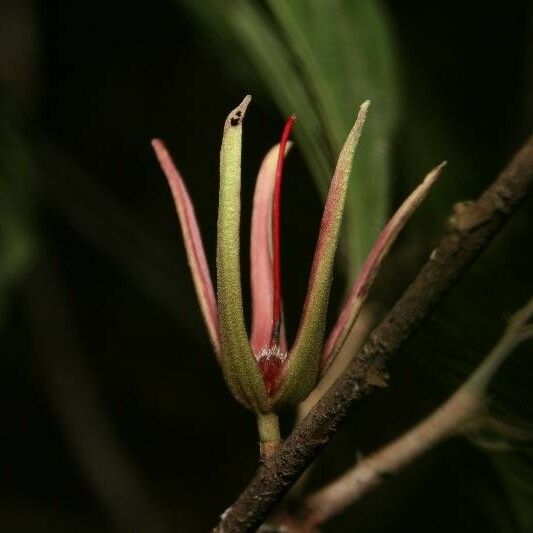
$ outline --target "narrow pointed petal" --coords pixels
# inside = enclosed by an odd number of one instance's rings
[[[151,143],[168,182],[173,196],[181,227],[189,264],[192,274],[195,288],[203,316],[206,323],[210,339],[216,355],[220,359],[220,354],[217,304],[200,232],[191,200],[183,180],[163,142],[155,138]]]
[[[282,135],[280,143],[280,151],[278,155],[276,170],[275,181],[272,216],[273,236],[273,271],[274,275],[273,316],[273,324],[271,346],[279,346],[280,334],[282,318],[281,303],[282,299],[281,258],[280,243],[281,245],[281,196],[283,177],[283,171],[285,156],[285,149],[291,132],[296,122],[296,115],[293,114],[286,122]]]
[[[274,291],[272,233],[272,214],[277,162],[279,150],[279,144],[273,147],[264,158],[259,171],[254,193],[250,240],[250,251],[251,259],[250,266],[252,310],[251,345],[256,358],[262,349],[270,346],[273,320],[273,299]],[[286,351],[286,343],[284,335],[284,328],[281,327],[280,347]],[[285,151],[285,156],[291,147],[291,143],[287,143]]]
[[[428,173],[422,182],[407,198],[388,222],[378,238],[354,283],[337,321],[325,344],[321,364],[321,372],[324,373],[340,351],[354,324],[382,263],[399,234],[407,222],[422,202],[439,176],[446,163],[443,162]]]
[[[238,400],[246,406],[257,411],[269,410],[270,406],[267,394],[257,362],[252,353],[246,330],[243,313],[240,265],[240,200],[241,176],[242,121],[251,98],[247,96],[240,105],[230,113],[225,123],[220,158],[220,186],[217,239],[217,291],[219,310],[220,337],[224,376],[231,390]]]
[[[366,117],[369,101],[361,106],[355,123],[346,140],[339,157],[330,187],[320,228],[317,245],[311,271],[307,295],[294,347],[291,351],[284,372],[284,378],[275,397],[275,403],[296,402],[304,399],[315,384],[318,376],[325,322],[334,261],[341,225],[346,193],[355,152]]]

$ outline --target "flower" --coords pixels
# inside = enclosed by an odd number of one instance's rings
[[[240,199],[242,122],[251,99],[249,95],[228,116],[225,123],[220,156],[220,188],[217,233],[217,295],[214,290],[193,206],[184,183],[162,141],[154,138],[152,145],[171,188],[180,221],[189,263],[198,297],[211,342],[229,388],[238,401],[257,414],[263,451],[280,440],[276,413],[282,405],[298,403],[309,394],[341,349],[357,317],[383,259],[411,214],[421,202],[440,173],[444,163],[432,170],[392,217],[378,238],[352,288],[336,324],[324,343],[324,330],[335,254],[339,237],[347,188],[355,152],[367,114],[368,101],[361,105],[357,118],[340,153],[330,186],[321,223],[303,311],[295,341],[289,349],[286,339],[282,309],[280,252],[280,199],[284,158],[290,147],[288,139],[296,120],[293,115],[286,123],[280,143],[268,152],[260,167],[254,194],[251,230],[251,266],[252,323],[250,339],[246,330],[243,311],[240,266]]]

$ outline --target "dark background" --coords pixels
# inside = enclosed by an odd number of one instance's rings
[[[223,58],[216,41],[179,2],[40,2],[4,0],[0,6],[0,75],[3,118],[17,137],[16,168],[31,169],[17,183],[16,211],[21,213],[26,259],[2,285],[3,312],[0,333],[0,400],[2,416],[0,447],[0,531],[207,531],[244,486],[258,463],[254,418],[229,396],[209,346],[191,284],[171,197],[148,143],[155,135],[166,139],[193,197],[210,260],[214,259],[219,145],[224,117],[253,87],[234,73],[239,54]],[[489,183],[530,131],[533,108],[533,12],[530,2],[416,4],[386,1],[394,31],[402,89],[401,116],[394,140],[394,202],[405,195],[413,155],[421,145],[438,146],[430,161],[450,160],[446,179],[461,183],[442,199],[443,208],[426,205],[389,263],[373,298],[383,311],[414,274],[442,230],[452,202],[473,196]],[[313,483],[333,477],[354,461],[357,450],[369,452],[407,428],[441,401],[459,379],[441,360],[459,347],[467,351],[460,329],[468,326],[474,357],[488,348],[509,316],[531,293],[531,201],[477,266],[468,284],[458,287],[435,323],[430,323],[392,370],[391,386],[358,406],[347,427],[320,461]],[[529,478],[522,480],[520,507],[493,458],[461,438],[438,447],[329,526],[331,531],[527,531],[521,508],[531,507]],[[284,270],[289,331],[294,330],[305,290],[322,203],[297,151],[288,163],[284,199]],[[243,195],[245,219],[249,212],[254,170],[281,130],[283,117],[259,88],[246,120]],[[524,394],[507,394],[507,381],[499,385],[524,416],[532,414],[528,407],[530,366],[523,351],[512,373]]]

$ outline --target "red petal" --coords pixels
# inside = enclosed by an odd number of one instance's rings
[[[280,331],[281,327],[281,268],[280,245],[281,237],[280,233],[281,211],[281,197],[283,170],[285,155],[285,149],[288,139],[296,121],[296,116],[292,115],[286,122],[282,135],[279,147],[279,151],[276,170],[274,195],[272,213],[273,235],[273,265],[274,275],[273,314],[272,337],[271,344],[277,346],[279,342]]]

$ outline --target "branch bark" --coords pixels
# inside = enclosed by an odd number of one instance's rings
[[[219,523],[212,531],[220,533],[235,533],[255,530],[337,431],[346,417],[351,403],[365,396],[381,383],[386,361],[403,347],[409,338],[453,286],[461,275],[485,248],[517,209],[529,192],[533,181],[533,136],[531,136],[496,179],[476,201],[457,204],[451,218],[451,228],[441,241],[417,276],[383,321],[375,330],[344,373],[297,427],[274,456],[258,468],[254,477],[233,505],[223,514]]]

